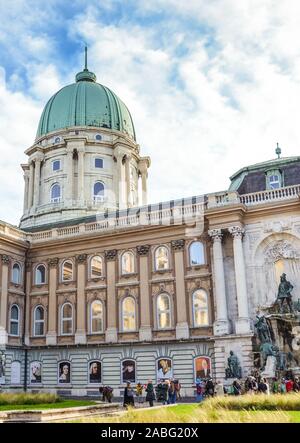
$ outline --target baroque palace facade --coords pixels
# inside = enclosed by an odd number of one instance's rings
[[[280,275],[285,271],[294,287],[294,294],[300,295],[300,157],[278,158],[267,162],[245,167],[232,176],[229,190],[147,206],[147,179],[150,157],[141,157],[130,113],[122,101],[109,89],[97,83],[95,75],[86,68],[76,76],[76,82],[63,88],[50,99],[42,113],[35,143],[26,151],[29,163],[22,165],[25,182],[24,209],[19,228],[0,221],[0,338],[1,366],[0,381],[2,389],[48,390],[67,395],[94,395],[100,385],[111,385],[118,397],[128,379],[133,383],[172,377],[181,381],[183,396],[193,395],[196,377],[212,377],[216,380],[224,380],[230,350],[237,356],[244,377],[254,368],[255,352],[254,321],[261,308],[275,302]]]

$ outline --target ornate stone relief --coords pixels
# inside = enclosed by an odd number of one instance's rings
[[[244,235],[245,231],[244,229],[238,226],[231,226],[233,227],[229,227],[228,230],[230,233],[234,238],[238,238],[242,239],[243,235]]]
[[[265,257],[270,261],[274,262],[278,260],[279,259],[285,258],[296,259],[300,258],[300,252],[295,249],[291,243],[285,240],[281,240],[272,245],[267,247],[265,251]]]
[[[208,231],[208,235],[211,237],[213,241],[221,241],[222,239],[223,233],[222,235],[222,230],[220,229],[212,229]]]
[[[116,259],[117,254],[117,250],[115,249],[111,250],[106,250],[105,253],[105,257],[107,261],[112,261]]]
[[[51,269],[51,267],[56,267],[58,265],[59,259],[57,258],[51,258],[49,259],[48,260],[48,265]]]
[[[79,254],[81,255],[77,255],[76,258],[77,263],[85,263],[87,259],[87,254]]]
[[[182,250],[184,249],[185,241],[184,239],[177,239],[179,240],[175,240],[171,241],[171,245],[172,249],[176,251],[178,250]]]
[[[264,225],[264,232],[268,233],[272,232],[277,233],[275,232],[280,232],[288,230],[291,228],[291,221],[289,220],[279,220],[277,221],[265,222]]]
[[[143,256],[149,255],[148,254],[150,249],[150,245],[140,245],[142,246],[137,246],[137,249],[138,255]]]
[[[2,264],[8,265],[10,262],[10,257],[8,255],[4,255],[4,254],[1,256]]]

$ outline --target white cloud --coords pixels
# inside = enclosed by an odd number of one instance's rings
[[[183,2],[176,0],[153,0],[135,2],[135,17],[140,16],[140,22],[129,13],[117,23],[106,25],[97,2],[93,2],[72,20],[66,21],[66,33],[77,42],[87,40],[89,44],[89,68],[97,74],[98,81],[110,87],[128,106],[132,114],[142,154],[152,156],[152,165],[149,174],[149,185],[151,202],[221,190],[229,187],[229,176],[243,166],[273,158],[276,142],[280,142],[284,156],[299,155],[300,134],[298,130],[298,98],[300,94],[300,33],[297,20],[300,12],[300,2],[293,0],[288,2],[273,0],[220,0],[216,1],[194,0]],[[22,174],[17,165],[23,157],[21,152],[33,141],[41,108],[41,102],[35,102],[28,95],[12,93],[1,87],[0,102],[10,101],[9,108],[4,110],[5,131],[0,127],[0,149],[10,166],[6,179],[21,186]],[[42,62],[42,57],[48,58],[50,52],[44,51],[45,35],[31,35],[27,39],[30,48],[41,55],[35,65],[27,61],[27,69],[33,73],[28,93],[44,103],[64,83],[72,81],[71,76],[62,80],[60,66]],[[14,190],[13,206],[8,201],[0,218],[16,219],[16,206],[22,204],[22,190]],[[164,21],[153,22],[151,27],[146,24],[146,18],[152,12],[165,17]],[[22,129],[15,132],[15,107]],[[10,80],[10,84],[17,84],[19,80],[17,73]],[[114,10],[114,2],[108,2],[106,12]],[[6,153],[14,151],[11,159]],[[185,51],[177,51],[184,46]]]

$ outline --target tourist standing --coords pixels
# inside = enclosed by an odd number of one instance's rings
[[[206,381],[206,386],[205,393],[208,397],[209,396],[213,397],[215,392],[213,380],[212,382],[212,378],[209,378],[207,382]]]
[[[241,395],[241,392],[242,388],[239,382],[237,381],[239,380],[234,380],[233,385],[232,383],[233,393],[235,395]]]
[[[286,386],[285,379],[283,378],[281,379],[280,388],[280,392],[281,394],[285,394],[286,392]]]
[[[265,378],[261,378],[258,385],[258,392],[264,394],[268,394],[269,392],[269,387],[267,383]]]
[[[273,381],[272,388],[272,393],[277,394],[280,392],[280,383],[279,383],[277,378],[275,377],[271,380]]]
[[[286,380],[285,385],[286,383],[286,392],[289,393],[293,391],[293,381],[291,379],[287,379],[289,380]]]
[[[171,404],[175,404],[176,402],[176,393],[174,381],[171,381],[169,385],[168,392],[168,403]]]
[[[152,382],[152,380],[148,380],[148,383],[145,390],[146,392],[146,401],[148,401],[150,407],[153,407],[153,403],[155,399],[155,395],[154,388]]]
[[[215,387],[215,395],[218,396],[224,396],[224,387],[220,380],[218,380]]]
[[[300,390],[300,385],[299,378],[297,377],[295,377],[293,387],[293,391],[295,392],[299,392]]]
[[[127,382],[127,384],[124,391],[124,397],[123,406],[126,407],[130,406],[134,407],[134,392],[131,386],[130,382]]]
[[[179,381],[180,380],[174,380],[174,383],[176,395],[176,401],[181,400],[181,395],[180,393],[181,389],[181,385]]]
[[[201,402],[203,399],[203,397],[204,391],[202,382],[200,378],[197,378],[196,381],[196,400],[197,402]]]
[[[137,383],[136,390],[137,401],[139,404],[143,402],[143,387],[141,383],[139,383],[141,382]]]

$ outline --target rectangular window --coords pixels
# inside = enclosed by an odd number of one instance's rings
[[[276,189],[280,188],[281,184],[280,183],[280,177],[277,175],[273,175],[269,176],[269,181],[270,189]]]
[[[56,160],[54,161],[53,161],[52,165],[52,169],[53,171],[57,171],[61,169],[60,164],[60,160]]]
[[[103,168],[103,159],[99,158],[96,158],[95,161],[95,168]]]

